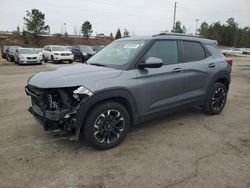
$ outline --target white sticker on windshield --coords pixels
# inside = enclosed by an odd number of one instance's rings
[[[135,49],[141,46],[141,44],[127,44],[122,48],[131,48]]]

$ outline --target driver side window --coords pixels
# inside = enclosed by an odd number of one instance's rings
[[[162,40],[160,41],[156,41],[147,52],[144,57],[144,60],[146,60],[150,57],[152,57],[159,58],[163,60],[164,65],[173,64],[179,63],[178,52],[177,41],[171,40]]]

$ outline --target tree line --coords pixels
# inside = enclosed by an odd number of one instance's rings
[[[206,22],[202,22],[198,30],[199,34],[207,38],[217,40],[219,45],[229,46],[242,47],[250,47],[250,28],[246,27],[240,28],[238,23],[236,22],[234,18],[229,18],[224,25],[219,22],[220,21],[209,24]],[[50,33],[50,26],[45,24],[45,14],[40,11],[41,10],[36,9],[32,9],[31,11],[26,10],[26,17],[24,17],[24,23],[28,32],[32,33],[36,36],[42,34],[46,34]],[[91,22],[87,20],[81,25],[81,33],[85,38],[89,38],[93,32]],[[111,40],[129,36],[129,31],[125,28],[123,34],[120,29],[119,27],[114,37],[112,32],[109,36]],[[179,33],[186,33],[187,31],[184,25],[182,25],[180,21],[176,21],[174,26],[172,32]],[[17,33],[21,32],[19,26],[17,28]],[[65,37],[67,34],[65,31]]]
[[[24,35],[28,32],[34,34],[35,37],[38,37],[38,35],[45,34],[49,34],[50,32],[50,26],[45,24],[45,14],[40,11],[41,10],[36,9],[32,9],[31,11],[26,10],[26,17],[22,18],[24,19],[24,24],[26,27],[27,31],[24,31]],[[91,38],[90,37],[93,32],[92,27],[92,23],[91,25],[90,21],[86,20],[81,26],[81,32],[83,36],[83,37],[87,38]],[[120,31],[119,27],[114,38],[113,33],[110,33],[110,39],[112,40],[121,38],[122,36],[121,29]],[[129,33],[127,29],[124,29],[123,36],[124,37],[125,37],[129,36]],[[20,28],[18,25],[17,28],[16,33],[19,34],[21,33]],[[65,30],[65,36],[68,36],[68,34]]]
[[[214,22],[210,24],[206,22],[202,22],[199,28],[198,29],[198,34],[205,37],[206,38],[217,40],[219,45],[228,46],[241,47],[245,47],[249,48],[250,46],[250,27],[246,27],[240,28],[238,23],[236,22],[234,18],[229,18],[226,22],[226,24],[222,24],[218,21],[219,22]],[[184,25],[182,26],[181,22],[177,20],[173,28],[172,32],[177,33],[186,33],[187,31]]]
[[[212,39],[217,40],[219,45],[229,46],[242,47],[250,47],[250,28],[246,27],[240,28],[238,23],[236,22],[234,18],[229,18],[226,22],[226,24],[222,24],[218,21],[219,22],[214,22],[210,24],[206,22],[202,22],[199,29],[198,30],[200,35],[204,36],[204,37]]]

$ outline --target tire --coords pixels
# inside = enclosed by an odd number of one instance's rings
[[[221,83],[217,82],[216,82],[209,91],[206,98],[205,103],[203,107],[204,112],[209,115],[214,115],[218,114],[224,109],[227,99],[227,89],[225,85]]]
[[[8,55],[6,59],[8,62],[11,62],[11,59]]]
[[[72,64],[73,62],[73,60],[69,60],[69,63]]]
[[[104,102],[94,107],[88,114],[86,121],[84,125],[84,136],[86,143],[94,147],[94,148],[102,150],[109,149],[116,146],[122,142],[126,135],[130,127],[130,119],[129,114],[125,107],[119,103],[110,101],[108,102]],[[113,118],[116,116],[115,121]],[[113,125],[111,124],[113,120]]]
[[[47,62],[47,60],[45,56],[43,56],[44,63],[45,62]]]
[[[51,56],[51,62],[54,64],[57,62],[55,61],[53,56]]]

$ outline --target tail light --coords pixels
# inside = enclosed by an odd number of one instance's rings
[[[226,61],[231,67],[233,64],[233,60],[230,58],[231,59],[227,59]]]

